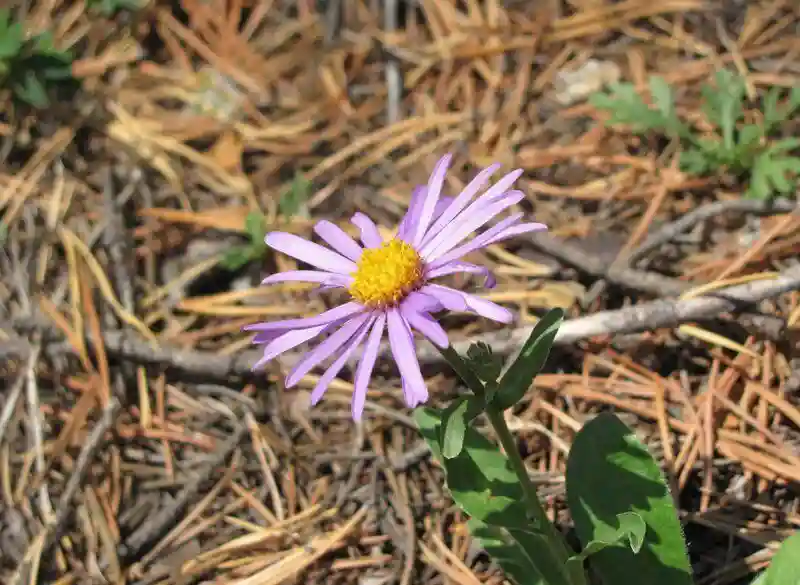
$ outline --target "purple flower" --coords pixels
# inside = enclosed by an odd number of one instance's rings
[[[363,346],[355,373],[352,415],[355,420],[361,419],[367,389],[383,336],[387,332],[391,351],[400,373],[405,401],[412,408],[427,400],[428,393],[415,352],[414,330],[441,348],[449,346],[447,334],[431,314],[442,310],[470,312],[504,323],[512,322],[512,313],[491,301],[432,282],[438,277],[459,272],[484,275],[487,287],[494,287],[494,279],[486,268],[460,260],[463,256],[490,245],[527,232],[547,229],[541,223],[521,223],[522,213],[515,213],[470,239],[471,235],[499,214],[524,198],[523,192],[510,189],[523,171],[515,169],[477,196],[500,165],[495,164],[482,171],[454,198],[441,197],[446,172],[452,157],[448,154],[438,162],[427,184],[414,189],[408,210],[393,239],[384,242],[373,220],[358,212],[350,220],[360,231],[360,244],[335,224],[325,220],[315,224],[314,231],[329,247],[324,247],[285,232],[270,232],[265,239],[266,245],[317,268],[276,273],[265,279],[263,284],[293,281],[315,282],[326,288],[346,288],[353,300],[313,317],[253,324],[244,329],[256,332],[254,343],[265,344],[263,358],[255,365],[256,369],[284,352],[320,336],[326,337],[301,358],[287,377],[286,386],[292,387],[314,368],[329,359],[334,358],[311,393],[312,405],[318,402],[331,382],[359,347]]]

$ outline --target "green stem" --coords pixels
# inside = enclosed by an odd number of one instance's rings
[[[587,581],[584,571],[568,571],[566,564],[572,553],[563,536],[549,520],[539,500],[536,488],[530,477],[513,436],[501,411],[487,403],[485,412],[501,444],[520,483],[525,504],[532,521],[536,523],[536,528],[546,540],[552,560],[556,566],[564,567],[567,580],[571,585],[586,585]],[[443,356],[474,394],[482,399],[486,398],[486,390],[484,385],[472,369],[452,347],[440,350]]]

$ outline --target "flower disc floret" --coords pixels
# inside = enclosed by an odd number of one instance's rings
[[[356,301],[370,308],[386,307],[395,305],[401,301],[421,283],[423,275],[423,263],[417,251],[409,244],[401,240],[394,239],[378,247],[364,250],[357,263],[357,270],[352,274],[353,281],[349,288],[350,293]]]

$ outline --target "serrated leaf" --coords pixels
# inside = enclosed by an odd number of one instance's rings
[[[589,102],[597,108],[608,112],[612,115],[608,123],[613,124],[621,123],[630,125],[634,131],[639,132],[654,129],[665,129],[667,124],[661,113],[649,107],[639,95],[633,85],[629,83],[610,84],[609,93],[599,92],[590,96]]]
[[[753,166],[751,170],[749,185],[746,194],[747,198],[763,200],[769,198],[772,192],[768,176],[768,167],[769,161],[768,157],[763,154],[756,158]]]
[[[565,564],[553,563],[549,552],[551,544],[546,540],[529,519],[523,501],[523,492],[507,458],[498,448],[471,426],[465,429],[463,448],[456,457],[448,459],[443,456],[441,438],[442,411],[430,408],[417,408],[414,413],[415,420],[433,455],[443,467],[450,492],[456,504],[471,517],[469,525],[479,539],[497,555],[496,559],[512,578],[518,579],[519,585],[569,585]],[[520,567],[525,568],[530,573],[520,572]]]
[[[710,161],[703,151],[691,148],[681,153],[680,158],[680,166],[683,171],[697,175],[702,175],[707,173],[710,169]]]
[[[768,568],[757,581],[761,585],[800,585],[800,533],[796,533],[784,541],[778,551],[774,556]]]
[[[627,548],[611,546],[592,555],[591,564],[606,585],[625,583],[646,583],[650,585],[693,585],[692,573],[677,512],[663,476],[657,464],[646,448],[618,418],[610,413],[602,413],[585,424],[576,436],[568,457],[566,478],[568,502],[578,536],[584,547],[596,540],[609,542],[618,534],[618,515],[630,512],[638,514],[647,526],[640,552],[636,553]]]
[[[497,409],[504,410],[516,404],[526,393],[534,379],[546,362],[559,328],[564,318],[564,311],[557,308],[549,311],[539,320],[523,346],[519,354],[500,379],[493,404]]]
[[[767,150],[771,155],[783,153],[796,149],[800,146],[800,138],[794,137],[790,137],[773,142]]]
[[[743,127],[739,133],[738,146],[742,149],[751,149],[756,146],[758,146],[764,135],[762,130],[757,124],[748,124]]]
[[[501,356],[494,354],[490,346],[482,342],[478,342],[473,344],[468,348],[466,358],[467,363],[483,382],[489,384],[496,382],[502,370],[503,362]]]
[[[662,78],[658,76],[652,76],[649,81],[650,90],[655,108],[660,113],[665,129],[674,136],[681,136],[686,130],[678,117],[675,109],[673,92],[671,86]]]
[[[716,79],[716,88],[706,84],[701,91],[704,99],[703,110],[707,117],[720,128],[723,148],[728,152],[733,151],[735,144],[735,133],[736,125],[743,114],[743,102],[745,95],[745,86],[742,80],[728,70],[722,69],[717,72]]]

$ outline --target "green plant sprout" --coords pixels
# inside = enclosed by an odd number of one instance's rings
[[[268,250],[264,241],[267,231],[266,220],[261,212],[250,212],[245,218],[245,229],[249,240],[247,244],[230,248],[223,257],[221,264],[224,268],[230,271],[236,271],[251,262],[262,259]],[[302,213],[310,192],[310,184],[301,174],[297,172],[290,188],[282,195],[278,205],[280,215],[287,219]]]
[[[150,0],[86,0],[87,7],[96,11],[107,17],[112,16],[118,12],[123,10],[134,11],[142,9]]]
[[[715,129],[710,135],[701,134],[677,115],[672,88],[661,77],[651,76],[649,83],[652,105],[646,103],[636,91],[632,83],[618,83],[611,86],[609,91],[595,94],[589,99],[592,105],[611,114],[608,124],[627,124],[639,135],[654,131],[663,132],[667,137],[679,141],[682,147],[680,162],[682,170],[695,175],[707,175],[727,169],[747,182],[746,197],[758,199],[768,199],[778,194],[789,195],[795,191],[800,170],[800,155],[792,155],[800,146],[799,138],[774,138],[774,132],[781,123],[788,121],[800,110],[800,87],[792,88],[785,97],[780,87],[773,87],[766,93],[760,103],[761,118],[753,123],[745,122],[745,104],[746,94],[744,80],[724,68],[716,73],[714,86],[705,84],[700,91],[703,99],[702,112]]]
[[[0,11],[0,88],[10,90],[16,99],[36,109],[43,109],[50,106],[52,94],[58,89],[68,88],[74,90],[77,86],[77,82],[72,75],[72,57],[69,51],[57,49],[54,45],[51,32],[44,32],[26,39],[22,22],[11,22],[10,10],[4,9]]]

